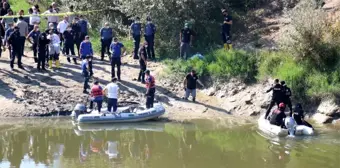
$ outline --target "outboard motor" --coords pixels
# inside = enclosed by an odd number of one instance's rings
[[[294,119],[295,118],[289,117],[287,117],[284,122],[285,122],[285,125],[288,130],[289,136],[293,136],[295,135],[296,123]]]
[[[85,114],[86,110],[86,106],[83,104],[77,104],[74,109],[71,116],[75,119],[77,119],[80,114]]]

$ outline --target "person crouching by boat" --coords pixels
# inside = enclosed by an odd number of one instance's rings
[[[97,103],[98,112],[100,113],[101,111],[103,99],[103,88],[100,86],[98,81],[96,81],[95,80],[94,85],[91,89],[91,95],[90,110],[94,109],[93,108],[93,104],[94,102]]]
[[[304,125],[308,127],[313,128],[313,126],[306,121],[304,119],[304,111],[301,104],[299,103],[297,103],[294,109],[293,117],[296,122],[297,125]]]
[[[115,112],[117,111],[118,104],[119,90],[119,86],[117,84],[117,78],[113,78],[109,84],[105,87],[103,91],[106,96],[108,99],[107,101],[108,105],[108,112],[112,112],[111,110],[113,109],[113,112]]]
[[[273,111],[271,115],[269,121],[270,119],[270,124],[275,125],[282,127],[284,126],[284,122],[283,121],[286,117],[285,113],[285,109],[286,105],[284,103],[280,103],[279,106],[279,108]]]
[[[56,68],[59,68],[60,66],[59,56],[60,54],[60,39],[59,35],[56,34],[54,30],[50,30],[50,34],[47,38],[50,40],[49,51],[49,58],[48,65],[49,63],[49,68],[52,69],[52,64],[54,60],[55,62]]]
[[[146,108],[148,109],[153,108],[154,99],[155,95],[156,88],[155,83],[155,78],[151,75],[150,74],[150,70],[146,70],[145,72],[146,80],[145,79],[146,84],[146,88],[147,90],[145,94],[147,96],[146,101]]]

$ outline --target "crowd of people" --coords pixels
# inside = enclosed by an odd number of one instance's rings
[[[6,0],[2,0],[0,7],[0,14],[5,17],[1,18],[1,37],[3,40],[2,46],[9,51],[11,69],[14,70],[14,63],[17,58],[18,68],[25,69],[22,63],[22,57],[24,56],[25,42],[27,41],[32,45],[33,57],[39,71],[47,71],[46,67],[53,70],[53,62],[56,68],[60,68],[60,56],[61,54],[67,57],[67,61],[71,64],[71,58],[75,65],[79,58],[81,62],[82,75],[84,78],[84,84],[83,93],[88,93],[87,89],[90,89],[89,82],[94,73],[92,60],[93,60],[94,53],[88,32],[91,27],[87,20],[81,15],[77,15],[74,13],[56,15],[61,12],[56,3],[54,2],[50,5],[47,11],[41,12],[39,6],[35,5],[28,9],[28,15],[25,15],[25,10],[20,10],[16,15]],[[155,36],[157,29],[150,16],[148,16],[145,24],[142,24],[140,18],[136,17],[130,27],[130,33],[134,41],[133,58],[139,60],[140,70],[137,81],[146,84],[147,108],[152,108],[155,94],[155,79],[147,68],[148,60],[155,60],[155,51],[154,46]],[[109,23],[108,22],[100,29],[101,51],[101,59],[103,62],[107,54],[111,64],[111,75],[113,84],[103,90],[96,82],[91,89],[91,102],[96,102],[100,108],[103,100],[102,97],[106,91],[109,98],[108,105],[111,112],[111,107],[115,111],[117,105],[118,93],[117,89],[111,89],[114,83],[121,80],[121,57],[127,52],[124,44],[119,41]],[[186,59],[190,57],[190,51],[195,33],[192,29],[190,23],[185,23],[184,27],[180,32],[180,58]],[[193,71],[186,76],[184,83],[185,94],[183,98],[187,100],[191,93],[194,102],[196,99],[196,85],[197,81],[202,85],[194,71]],[[222,39],[225,44],[225,49],[231,49],[231,39],[230,28],[232,24],[232,19],[227,10],[223,9],[224,21],[222,25]],[[48,26],[46,30],[42,31],[39,26],[46,20]],[[74,12],[74,7],[70,6],[68,12]],[[145,38],[141,45],[142,34]],[[0,54],[3,49],[0,47]],[[63,16],[61,20],[59,16]],[[75,53],[75,45],[77,49]]]

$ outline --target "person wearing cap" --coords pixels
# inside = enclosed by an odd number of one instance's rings
[[[131,24],[130,28],[130,32],[134,40],[134,59],[138,59],[138,53],[141,37],[141,27],[140,18],[138,17],[136,17],[135,21]]]
[[[62,48],[62,52],[65,56],[65,46],[63,46],[64,39],[63,34],[66,30],[69,25],[68,18],[68,16],[64,16],[62,21],[59,22],[57,26],[57,30],[60,34],[60,37],[61,41],[60,45]]]
[[[47,16],[47,19],[49,26],[51,22],[53,24],[53,28],[56,29],[59,21],[59,17],[57,16]],[[53,10],[53,6],[49,6],[49,9],[42,14],[47,15],[51,15],[59,13],[54,9]]]
[[[82,60],[81,67],[82,71],[82,75],[84,78],[83,93],[87,94],[87,92],[88,94],[87,89],[90,88],[89,83],[88,85],[90,76],[89,73],[89,62],[91,58],[92,57],[88,55],[85,57],[86,58]]]
[[[112,52],[111,59],[111,77],[114,78],[115,78],[115,66],[117,66],[117,75],[119,82],[121,79],[121,58],[125,52],[126,50],[124,46],[121,42],[118,41],[118,38],[115,37],[112,44],[110,46],[111,54]]]
[[[227,50],[231,50],[232,48],[232,37],[230,32],[231,28],[231,26],[233,23],[232,16],[227,13],[229,12],[225,9],[222,9],[222,11],[224,18],[222,26],[222,38],[224,45],[224,49]]]
[[[146,98],[146,108],[148,109],[153,108],[155,93],[156,90],[155,79],[151,74],[150,76],[150,70],[146,70],[145,72],[146,82],[145,80],[146,86],[146,94],[145,92]]]
[[[183,82],[184,85],[185,95],[183,98],[183,99],[188,100],[188,99],[191,94],[192,98],[192,101],[195,102],[196,100],[196,93],[197,83],[199,83],[203,88],[204,86],[200,80],[199,79],[197,75],[195,70],[193,70],[188,74],[187,74]]]
[[[184,59],[188,59],[186,58],[190,57],[190,47],[192,46],[193,38],[194,34],[195,34],[193,30],[189,28],[189,24],[187,23],[185,23],[184,28],[181,30],[180,35],[180,58]]]
[[[85,59],[88,55],[89,56],[92,58],[88,61],[89,69],[90,74],[89,75],[90,77],[93,76],[92,63],[93,53],[92,42],[91,44],[89,36],[85,36],[85,39],[83,41],[80,45],[79,54],[80,52],[81,58],[81,59]]]
[[[107,103],[108,104],[107,111],[110,112],[116,112],[117,110],[118,105],[119,91],[119,86],[117,84],[117,78],[113,78],[109,84],[105,87],[103,91],[107,98],[108,98]]]
[[[13,31],[8,38],[7,42],[8,44],[6,45],[10,45],[11,53],[11,57],[10,66],[13,71],[15,58],[16,56],[18,60],[17,61],[18,66],[20,69],[24,69],[23,65],[22,67],[21,57],[22,59],[21,50],[21,43],[20,45],[21,39],[20,34],[19,27],[15,26]]]
[[[98,112],[100,113],[101,111],[103,99],[104,94],[103,93],[103,88],[100,86],[98,81],[95,81],[94,84],[91,89],[91,97],[90,106],[89,108],[92,112],[93,106],[94,101],[96,103],[97,103]]]
[[[37,58],[38,50],[38,42],[40,33],[39,28],[39,26],[37,25],[35,25],[33,30],[28,34],[26,38],[28,41],[28,42],[32,44],[33,53],[34,59],[37,64],[38,61],[38,56]],[[32,37],[32,41],[31,39]]]
[[[147,24],[145,26],[145,33],[144,31],[145,42],[146,40],[148,44],[147,51],[148,59],[155,59],[154,42],[155,35],[156,31],[156,26],[153,24],[150,16],[148,16],[147,19]]]
[[[145,72],[147,68],[147,54],[146,50],[148,46],[148,43],[145,41],[144,43],[139,49],[138,53],[139,57],[140,71],[137,81],[141,82],[141,83],[145,84]]]
[[[21,54],[23,57],[24,53],[24,50],[26,38],[29,32],[28,31],[28,23],[25,22],[23,17],[21,16],[19,16],[19,19],[16,25],[19,27],[20,36],[21,40],[20,42],[21,50]]]
[[[73,57],[74,64],[78,64],[77,63],[76,59],[77,60],[74,56],[75,56],[74,43],[75,45],[75,38],[76,34],[75,33],[72,29],[71,25],[69,25],[66,30],[66,32],[65,30],[63,34],[64,40],[64,47],[65,53],[67,57],[67,61],[70,63],[71,62],[70,55],[68,54],[72,53],[71,54],[74,58]]]
[[[49,57],[48,64],[50,69],[52,69],[53,60],[55,62],[56,68],[60,68],[60,62],[59,58],[60,54],[60,41],[61,43],[60,37],[55,31],[51,29],[50,32],[50,34],[46,37],[50,40],[49,49]]]
[[[111,27],[110,27],[108,22],[106,22],[104,28],[103,26],[100,30],[101,42],[101,58],[102,62],[104,60],[105,52],[107,52],[110,57],[110,45],[112,41],[113,35],[113,31]]]
[[[48,49],[48,45],[50,42],[50,41],[47,37],[49,33],[49,32],[47,29],[46,31],[40,34],[38,38],[37,46],[38,50],[38,59],[37,68],[38,70],[43,69],[41,70],[46,70],[45,67],[46,57],[48,56],[47,53]]]
[[[290,111],[290,117],[292,117],[293,111],[291,100],[291,98],[290,98],[292,95],[291,89],[286,85],[285,81],[281,81],[280,83],[282,87],[282,93],[283,91],[282,97],[282,101],[289,107]]]

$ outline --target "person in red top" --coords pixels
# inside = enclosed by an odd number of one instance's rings
[[[153,106],[156,88],[155,83],[155,79],[154,77],[150,75],[150,71],[148,70],[146,70],[145,73],[146,78],[145,82],[146,84],[146,88],[147,90],[145,95],[147,96],[146,101],[146,108],[148,109],[153,108]]]
[[[99,114],[101,111],[103,99],[103,88],[100,86],[98,81],[96,81],[95,80],[94,85],[91,89],[91,95],[90,110],[94,109],[93,108],[93,103],[96,102],[97,104]]]

